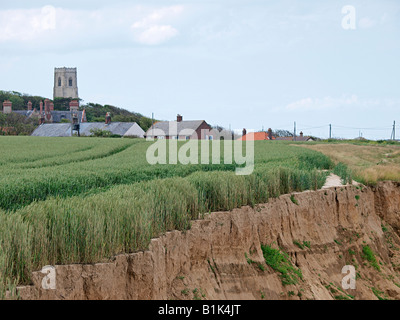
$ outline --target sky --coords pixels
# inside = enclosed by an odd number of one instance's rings
[[[391,137],[393,121],[400,138],[400,1],[396,0],[301,0],[180,0],[112,1],[96,0],[40,1],[0,0],[0,90],[10,90],[52,98],[55,67],[77,67],[79,94],[84,103],[91,102],[116,106],[162,120],[175,120],[178,113],[186,120],[205,120],[210,124],[238,130],[286,129],[293,131],[295,121],[297,132],[324,138],[329,136],[329,124],[332,124],[332,137],[353,138],[360,136],[370,139],[387,139]]]

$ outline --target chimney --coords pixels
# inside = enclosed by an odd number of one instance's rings
[[[28,111],[32,111],[32,102],[30,101],[28,101],[27,108],[28,106]]]
[[[73,100],[71,101],[70,101],[69,105],[70,111],[73,111],[78,112],[79,108],[79,102],[77,100]]]
[[[179,113],[177,116],[177,122],[182,122],[183,118]]]
[[[301,130],[300,135],[300,137],[303,137],[303,132]]]
[[[54,103],[52,102],[51,101],[49,105],[50,111],[54,111]]]
[[[12,102],[8,101],[10,100],[5,100],[3,103],[3,112],[4,114],[8,114],[12,113]]]
[[[245,128],[244,128],[242,132],[242,136],[245,136],[247,132]]]
[[[272,130],[270,127],[268,130],[268,136],[269,140],[272,140],[273,138],[272,134]]]
[[[107,125],[111,123],[111,116],[109,112],[107,112],[105,119],[105,124],[107,124]]]
[[[45,99],[44,104],[45,113],[48,113],[50,110],[50,101],[49,99]]]
[[[42,115],[43,111],[43,103],[44,102],[40,101],[40,115]]]

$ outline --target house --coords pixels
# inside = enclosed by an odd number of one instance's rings
[[[204,140],[212,140],[217,138],[217,132],[213,130],[209,124],[204,120],[194,120],[184,121],[182,116],[178,114],[176,121],[162,121],[154,123],[147,131],[145,135],[146,138],[163,139],[168,139],[189,140],[193,139]]]
[[[110,116],[108,116],[105,123],[95,123],[83,122],[79,124],[80,128],[80,136],[89,136],[93,135],[93,130],[97,130],[108,131],[114,135],[118,135],[122,137],[136,137],[143,138],[145,133],[143,129],[135,122],[111,122]],[[31,135],[33,136],[52,137],[70,137],[72,133],[71,123],[44,123],[37,127]]]
[[[5,114],[14,113],[22,115],[28,118],[38,119],[39,124],[46,123],[59,123],[65,120],[72,121],[72,110],[77,110],[75,111],[82,122],[86,122],[85,111],[79,111],[79,102],[76,100],[71,101],[69,105],[70,110],[60,111],[54,111],[54,103],[49,100],[50,99],[45,99],[44,102],[40,101],[40,108],[38,111],[36,108],[32,109],[32,103],[30,100],[28,103],[27,110],[12,110],[12,102],[7,100],[3,102],[3,113]]]
[[[275,137],[270,138],[267,132],[250,132],[243,136],[238,139],[238,140],[247,141],[254,141],[271,140],[275,140]]]
[[[315,139],[313,137],[309,136],[304,136],[302,131],[301,133],[300,131],[300,135],[295,137],[276,137],[276,140],[285,141],[301,141],[306,142],[311,141],[315,141]]]
[[[236,140],[239,136],[232,131],[224,129],[220,130],[216,129],[213,129],[212,132],[214,137],[213,137],[214,139],[223,140]]]
[[[246,129],[243,129],[243,135],[237,140],[248,141],[254,141],[271,140],[275,140],[275,137],[273,137],[271,127],[270,129],[269,127],[268,132],[263,131],[257,132],[253,132],[247,133]]]

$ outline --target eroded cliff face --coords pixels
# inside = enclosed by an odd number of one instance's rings
[[[37,272],[33,273],[34,285],[18,288],[21,299],[346,299],[376,299],[381,298],[400,299],[400,237],[400,185],[387,181],[374,188],[347,186],[281,196],[255,208],[245,207],[228,212],[218,212],[207,215],[204,220],[193,221],[191,229],[185,232],[173,231],[153,240],[148,251],[116,256],[113,262],[90,265],[76,265],[56,266],[56,289],[43,289],[41,284],[44,274]],[[293,266],[301,270],[302,280],[299,276],[295,284],[284,285],[280,272],[270,267],[263,256],[261,245],[268,245],[286,252]],[[342,290],[342,269],[347,264],[356,268],[356,289]],[[367,260],[366,246],[372,250],[376,263]]]

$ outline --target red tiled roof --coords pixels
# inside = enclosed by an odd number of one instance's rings
[[[266,132],[251,132],[247,134],[238,139],[239,140],[243,140],[243,141],[247,140],[252,141],[269,140],[268,133]],[[273,141],[275,138],[276,137],[272,137]]]

